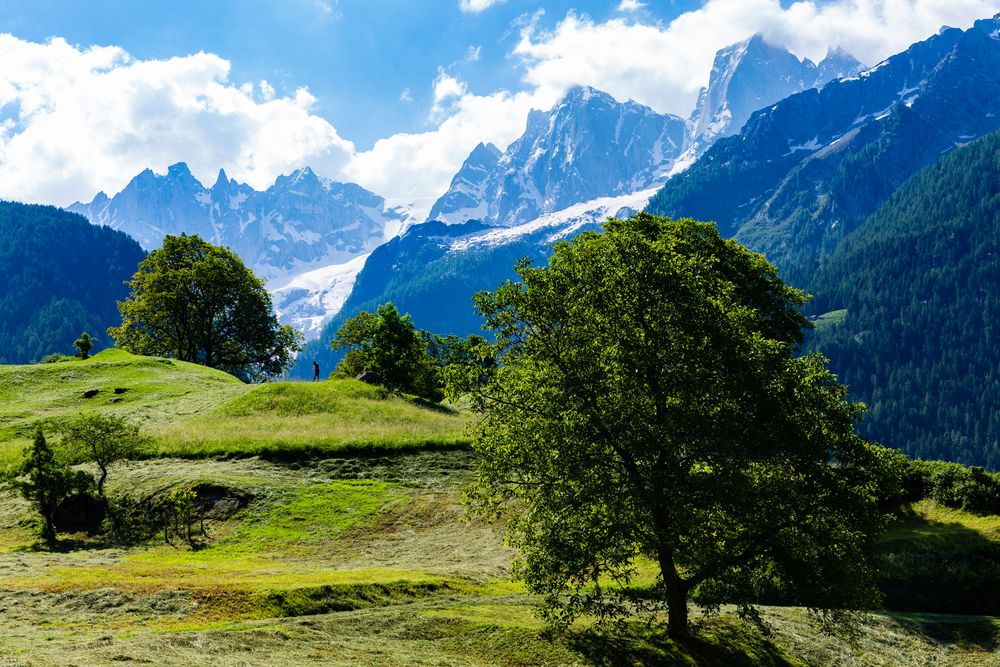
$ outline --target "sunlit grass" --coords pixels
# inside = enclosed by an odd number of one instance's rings
[[[59,425],[83,413],[119,414],[139,423],[144,434],[152,438],[145,455],[193,458],[261,456],[278,459],[463,447],[469,442],[465,430],[470,414],[445,407],[431,408],[354,380],[335,380],[312,383],[281,382],[250,386],[223,372],[175,360],[136,356],[113,348],[88,359],[46,364],[0,366],[0,468],[18,462],[37,425],[52,433]]]

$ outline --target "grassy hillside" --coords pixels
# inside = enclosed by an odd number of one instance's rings
[[[230,375],[201,366],[169,359],[135,356],[120,350],[106,350],[85,361],[76,359],[49,364],[0,366],[0,463],[19,456],[37,423],[49,430],[83,412],[121,414],[137,421],[152,439],[148,456],[264,456],[292,458],[335,452],[458,446],[465,443],[464,428],[468,416],[450,409],[424,407],[402,397],[388,395],[384,390],[351,380],[245,385]]]
[[[669,642],[658,628],[632,624],[612,634],[582,620],[565,636],[549,637],[534,612],[539,602],[508,575],[513,553],[502,544],[501,527],[466,515],[460,492],[473,475],[475,455],[461,444],[469,414],[444,407],[430,408],[355,381],[245,385],[224,374],[189,364],[106,351],[89,360],[0,368],[0,443],[9,460],[18,454],[36,420],[52,426],[86,410],[130,415],[153,438],[145,459],[112,466],[107,491],[121,506],[134,508],[131,541],[111,541],[104,535],[63,534],[55,551],[37,545],[37,517],[22,499],[0,488],[0,664],[251,664],[548,665],[604,664],[729,665],[991,665],[1000,630],[994,618],[906,613],[873,615],[863,623],[855,645],[820,634],[801,609],[765,607],[762,614],[774,631],[769,637],[740,623],[732,610],[698,619],[698,636],[686,642]],[[934,564],[925,545],[960,544],[949,555],[1000,539],[997,520],[922,502],[887,535],[881,547],[901,592],[918,589],[955,563],[954,557]],[[174,490],[192,487],[205,505],[194,517],[191,541],[162,510]],[[922,602],[896,597],[911,608],[920,610]]]
[[[205,536],[195,535],[196,549],[173,536],[169,545],[158,536],[132,547],[111,546],[84,535],[65,536],[61,552],[36,551],[25,504],[6,493],[0,499],[0,662],[43,664],[112,664],[121,662],[247,664],[551,665],[592,664],[740,665],[991,665],[1000,627],[991,618],[901,614],[875,614],[863,624],[856,646],[819,634],[801,609],[765,607],[762,614],[774,631],[770,638],[741,624],[729,609],[716,617],[698,618],[699,636],[684,643],[670,642],[657,630],[635,625],[612,636],[582,621],[565,637],[548,638],[534,612],[537,602],[507,576],[512,553],[502,545],[498,526],[466,519],[459,492],[472,473],[472,453],[462,451],[412,453],[380,458],[342,458],[300,463],[271,463],[257,459],[209,460],[153,459],[112,469],[111,493],[156,497],[181,484],[212,484],[216,504],[209,510]],[[915,508],[931,528],[955,518],[936,516],[933,506]],[[903,524],[893,539],[909,539],[919,534]]]

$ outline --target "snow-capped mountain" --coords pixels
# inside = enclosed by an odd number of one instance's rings
[[[670,179],[650,203],[649,212],[717,221],[720,231],[762,252],[796,278],[805,280],[821,257],[861,223],[910,176],[954,147],[1000,128],[1000,15],[991,19],[978,21],[967,31],[949,28],[856,75],[796,94],[754,113],[739,135],[720,139],[688,170]]]
[[[307,167],[281,177],[264,192],[228,178],[221,169],[214,185],[207,189],[194,177],[183,162],[169,167],[165,175],[156,174],[148,169],[139,174],[113,199],[100,192],[90,204],[75,203],[67,209],[82,214],[93,223],[106,225],[130,234],[147,250],[158,247],[166,234],[197,234],[213,243],[230,247],[262,278],[273,279],[347,261],[369,252],[394,234],[407,223],[405,211],[387,208],[383,198],[355,184],[337,182],[317,175]]]
[[[864,70],[865,66],[852,55],[841,47],[837,47],[829,50],[826,56],[817,66],[817,78],[813,86],[818,88],[833,80],[852,77]]]
[[[801,60],[785,49],[768,43],[761,35],[757,34],[744,41],[731,45],[717,52],[707,87],[701,90],[688,124],[688,145],[674,172],[691,163],[718,139],[738,133],[754,112],[798,92],[823,85],[831,80],[855,75],[864,67],[859,61],[842,49],[833,49],[818,66],[808,59]]]
[[[661,179],[684,147],[685,121],[677,116],[660,114],[631,100],[622,103],[607,94],[589,87],[572,88],[550,111],[529,112],[525,132],[500,155],[481,145],[474,150],[446,193],[434,205],[430,218],[455,223],[476,219],[503,226],[518,225],[578,203],[601,197],[627,195],[650,187]]]
[[[276,313],[281,322],[291,325],[305,335],[307,341],[317,337],[326,323],[339,312],[352,291],[357,276],[364,267],[369,254],[364,254],[342,263],[325,266],[283,279],[274,280],[269,285]]]
[[[487,215],[486,204],[486,186],[502,155],[501,151],[491,143],[487,144],[479,143],[465,161],[453,179],[446,194],[437,200],[430,212],[428,219],[452,223],[463,222],[470,219],[482,219]]]

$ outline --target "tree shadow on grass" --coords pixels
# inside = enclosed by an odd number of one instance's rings
[[[122,546],[110,540],[97,538],[65,537],[60,537],[53,544],[38,540],[28,545],[16,547],[12,551],[34,553],[68,553],[80,551],[92,551],[118,548]]]
[[[957,522],[928,520],[918,515],[904,516],[878,545],[879,566],[878,585],[885,597],[884,604],[888,611],[927,614],[1000,615],[1000,542],[993,541],[981,532]]]
[[[656,626],[634,625],[617,634],[588,630],[572,633],[567,640],[570,648],[578,653],[591,664],[606,666],[630,665],[722,665],[729,667],[786,667],[794,664],[786,653],[757,630],[735,619],[724,617],[716,617],[702,621],[692,628],[692,636],[683,640],[670,640],[663,628]]]
[[[997,619],[986,616],[972,616],[929,614],[891,614],[891,617],[911,634],[922,636],[937,643],[949,645],[965,650],[995,653],[1000,647],[1000,624]]]

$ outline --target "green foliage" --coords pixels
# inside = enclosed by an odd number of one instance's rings
[[[286,325],[280,325],[273,312],[271,300],[263,282],[229,249],[214,246],[198,237],[183,235],[165,237],[162,248],[154,251],[142,262],[129,284],[133,291],[127,301],[118,302],[123,324],[108,330],[118,346],[136,354],[167,356],[223,370],[247,381],[259,381],[281,374],[293,360],[294,353],[301,348],[301,334]]]
[[[55,514],[63,500],[74,494],[87,492],[93,483],[93,478],[85,472],[72,470],[66,462],[59,459],[53,449],[49,446],[40,427],[36,432],[32,446],[26,451],[24,461],[16,473],[12,483],[25,499],[32,503],[43,520],[41,536],[49,545],[56,541]]]
[[[102,330],[119,321],[115,301],[126,297],[125,282],[145,255],[138,243],[123,233],[104,226],[92,225],[83,217],[54,207],[0,202],[0,363],[28,363],[55,351],[68,352],[82,330]]]
[[[98,495],[104,499],[104,486],[108,473],[108,468],[115,463],[136,457],[140,452],[143,441],[139,433],[139,427],[123,417],[114,415],[88,414],[82,415],[65,425],[64,430],[63,445],[75,462],[94,462],[101,472],[97,482]]]
[[[175,488],[168,494],[165,504],[161,509],[162,513],[164,532],[164,541],[170,543],[170,529],[173,528],[174,534],[183,539],[192,547],[196,546],[193,534],[193,525],[196,520],[199,525],[199,531],[203,537],[206,536],[203,509],[198,501],[198,493],[192,485],[183,485]]]
[[[711,608],[728,601],[753,615],[752,603],[778,579],[788,602],[822,609],[821,618],[832,624],[848,618],[847,610],[877,605],[871,550],[886,520],[879,501],[896,493],[896,457],[856,435],[852,426],[863,408],[845,400],[846,391],[825,367],[823,358],[792,356],[806,322],[797,311],[805,295],[785,285],[764,258],[720,237],[713,225],[640,214],[627,221],[608,220],[603,234],[587,233],[557,245],[547,267],[518,266],[520,281],[477,296],[476,304],[497,340],[491,347],[499,366],[485,379],[474,369],[452,375],[453,391],[470,391],[473,407],[485,415],[474,431],[474,446],[482,454],[477,483],[469,494],[478,512],[508,517],[508,539],[521,550],[516,570],[531,590],[545,595],[548,618],[561,625],[588,611],[608,619],[666,601],[671,635],[686,634],[688,595]],[[639,557],[651,559],[659,569],[659,582],[644,601],[628,597]]]
[[[427,341],[415,328],[409,315],[401,315],[392,303],[380,305],[375,313],[362,312],[346,321],[338,331],[332,345],[334,350],[349,350],[337,367],[337,373],[354,378],[364,372],[375,373],[389,390],[410,393],[436,400],[441,398],[434,366],[428,352]]]
[[[77,356],[83,359],[87,359],[95,341],[87,332],[84,332],[78,339],[74,341],[74,345],[79,351]]]
[[[911,501],[931,499],[946,507],[961,509],[977,514],[1000,514],[1000,481],[997,474],[990,474],[980,467],[968,467],[954,463],[935,461],[908,460],[903,480],[906,498]]]
[[[39,363],[46,364],[52,363],[56,363],[69,360],[74,358],[60,353],[52,353],[44,356],[39,360]]]
[[[1000,470],[1000,360],[1000,294],[993,288],[1000,280],[1000,133],[994,133],[951,152],[910,179],[826,260],[811,286],[816,295],[814,313],[847,308],[846,316],[838,326],[818,328],[809,345],[829,356],[831,367],[850,388],[852,396],[870,406],[860,432],[898,448],[914,458],[951,460]]]

